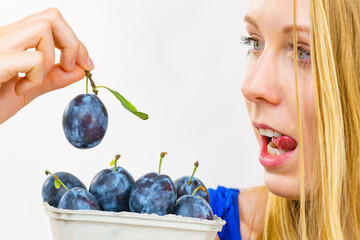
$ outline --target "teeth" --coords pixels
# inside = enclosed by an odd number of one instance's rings
[[[272,147],[272,143],[271,145],[272,142],[270,142],[267,146],[267,152],[271,155],[276,156],[274,155],[278,156],[285,153],[285,152],[286,151],[282,150]]]
[[[274,133],[274,131],[270,129],[266,129],[266,136],[271,137],[273,137]]]
[[[273,148],[277,148],[275,144],[271,141],[270,141],[268,145]]]
[[[260,134],[268,137],[278,137],[282,136],[282,134],[274,130],[270,129],[264,129],[260,128],[259,130]]]
[[[274,137],[281,137],[282,135],[282,134],[276,131],[274,131]]]
[[[260,127],[259,131],[261,135],[265,135],[266,137],[266,130],[261,128]]]
[[[273,141],[270,141],[267,146],[267,150],[268,154],[275,156],[278,156],[284,154],[286,151],[278,149],[272,142]],[[281,137],[282,135],[282,134],[274,130],[270,129],[265,129],[259,128],[259,131],[261,135],[272,138],[273,137]]]

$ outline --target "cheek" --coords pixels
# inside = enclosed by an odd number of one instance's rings
[[[313,80],[312,76],[310,71],[310,73],[306,73],[303,79],[300,90],[300,102],[302,123],[303,127],[304,145],[305,147],[309,147],[313,146],[313,140],[315,136],[316,118],[316,113],[315,100],[314,93]]]
[[[302,121],[303,143],[305,171],[305,178],[309,179],[312,167],[313,162],[315,157],[315,139],[316,135],[315,131],[316,127],[316,110],[314,93],[313,80],[311,72],[304,75],[300,91],[301,91],[300,98],[301,96],[301,109]]]

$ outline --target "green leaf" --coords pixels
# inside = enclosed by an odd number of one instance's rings
[[[57,179],[59,178],[55,179],[54,184],[56,189],[59,189],[61,185],[59,179]]]
[[[147,114],[146,113],[138,112],[132,112],[133,114],[137,116],[143,120],[147,120],[149,118]]]
[[[124,108],[125,108],[131,112],[137,112],[137,109],[127,100],[119,93],[116,91],[112,90],[108,88],[109,91],[120,101]]]
[[[112,167],[115,163],[116,159],[113,159],[110,163],[110,164]]]
[[[104,88],[108,89],[115,97],[119,100],[123,107],[135,115],[143,120],[147,120],[149,118],[147,114],[146,113],[138,112],[138,111],[135,106],[134,106],[119,93],[118,92],[111,89],[107,87],[103,86],[98,86],[97,88],[101,87]]]

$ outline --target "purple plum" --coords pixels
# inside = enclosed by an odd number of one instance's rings
[[[146,174],[140,178],[135,182],[131,191],[129,200],[130,212],[145,213],[151,214],[154,213],[160,216],[173,213],[175,205],[176,197],[176,191],[175,186],[173,182],[169,176],[160,173],[160,168],[162,160],[166,153],[165,152],[160,155],[159,173],[154,172]]]
[[[203,198],[194,194],[195,195],[184,195],[178,199],[177,200],[175,206],[174,214],[179,215],[186,217],[201,218],[203,219],[214,220],[214,217],[213,212],[208,202]],[[204,192],[205,191],[207,190],[201,186],[200,186],[193,192],[196,192],[199,188],[203,188]]]
[[[54,180],[55,180],[53,176],[48,176],[42,186],[42,197],[43,201],[54,207],[57,207],[60,200],[62,196],[66,193],[66,189],[64,188],[56,189],[54,185]],[[61,178],[64,184],[70,189],[74,188],[75,187],[80,187],[84,189],[86,189],[86,187],[78,178],[71,174],[66,172],[57,172],[53,174],[56,175],[60,178]],[[48,171],[46,171],[47,174],[52,174]]]
[[[190,195],[194,192],[197,187],[202,186],[206,189],[206,187],[204,183],[200,180],[198,178],[194,177],[194,175],[199,165],[199,164],[197,160],[194,164],[194,170],[192,176],[186,176],[176,179],[174,182],[176,188],[177,194],[177,198],[179,198],[184,195]],[[203,198],[210,204],[210,200],[208,194],[207,194],[203,191],[197,191],[196,194],[197,195]]]
[[[59,203],[58,208],[62,209],[81,210],[101,210],[101,209],[95,197],[89,192],[82,188],[76,187],[75,187],[65,193],[61,199]]]
[[[200,180],[195,177],[192,178],[191,183],[189,186],[188,183],[190,176],[184,176],[174,181],[175,186],[177,191],[177,198],[179,198],[183,196],[184,195],[191,195],[192,193],[197,187],[202,186],[206,188],[202,181]],[[210,200],[208,195],[202,191],[199,191],[195,194],[203,198],[209,203],[210,203]]]
[[[108,114],[106,109],[103,103],[96,95],[92,94],[80,94],[70,101],[64,112],[62,121],[63,127],[64,132],[67,139],[73,146],[77,148],[84,149],[91,148],[97,146],[102,140],[106,132],[108,123]]]
[[[131,174],[125,169],[121,167],[116,166],[118,158],[121,156],[117,154],[115,158],[112,162],[114,162],[114,167],[110,169],[105,169],[97,173],[93,179],[91,183],[89,188],[89,192],[92,193],[97,200],[102,210],[107,211],[112,211],[116,212],[125,211],[129,211],[129,195],[135,181]]]

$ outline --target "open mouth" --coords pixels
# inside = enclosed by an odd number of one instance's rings
[[[290,151],[292,151],[297,147],[297,143],[294,139],[287,135],[284,135],[276,131],[271,129],[267,129],[259,128],[260,135],[264,136],[266,140],[267,144],[267,153],[273,156],[278,156]]]

